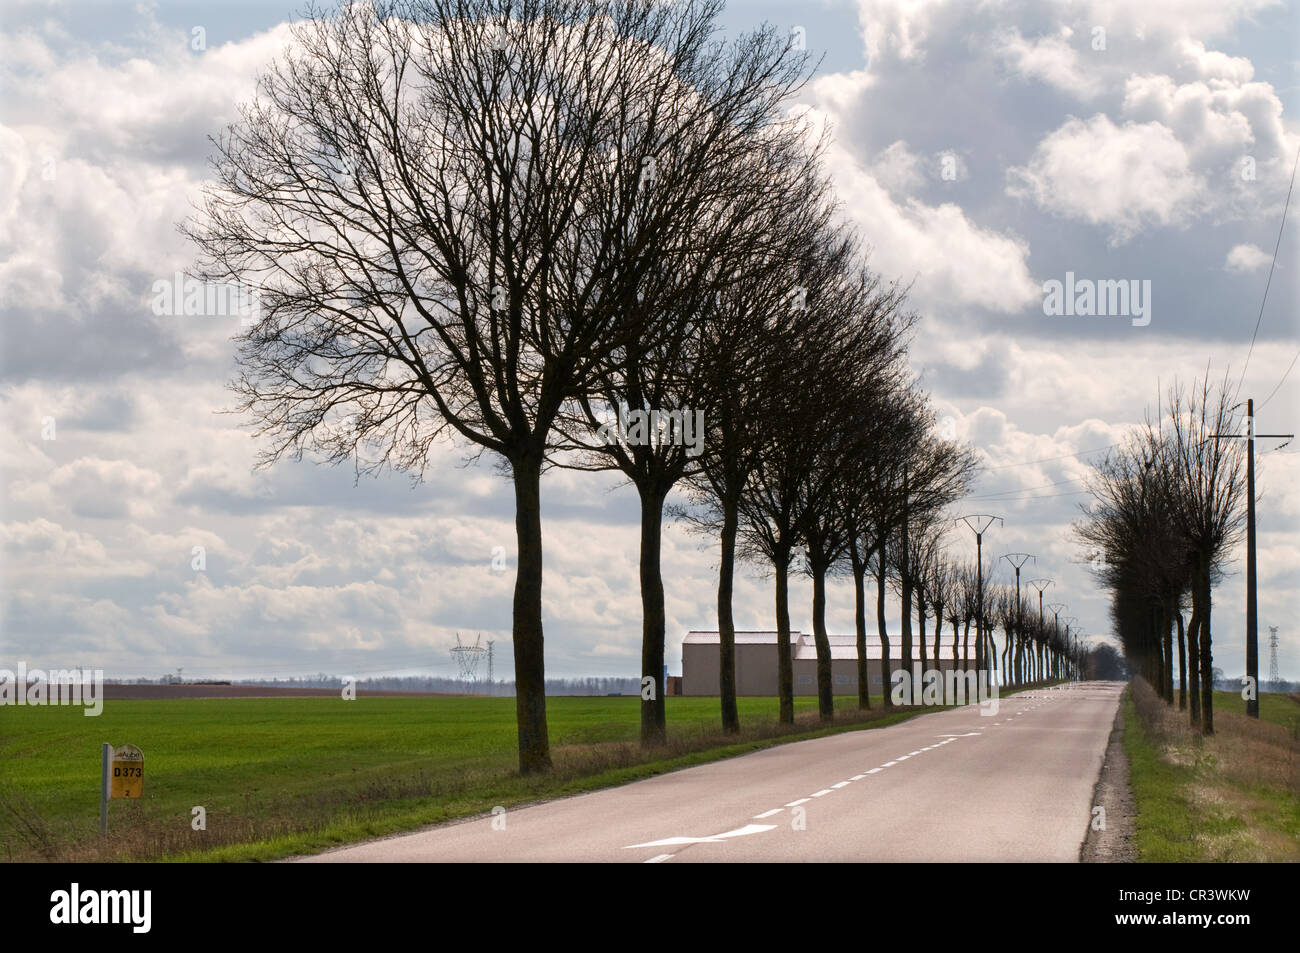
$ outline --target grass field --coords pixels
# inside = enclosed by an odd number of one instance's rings
[[[1293,697],[1277,694],[1261,695],[1260,720],[1248,719],[1239,693],[1215,692],[1215,734],[1207,738],[1187,728],[1187,714],[1165,705],[1144,681],[1134,680],[1124,698],[1124,747],[1130,763],[1130,780],[1137,808],[1136,844],[1140,861],[1170,862],[1300,861],[1300,705]]]
[[[922,710],[905,711],[857,713],[855,698],[837,698],[841,720],[828,730],[817,723],[814,698],[797,698],[795,731],[778,728],[776,699],[739,699],[743,733],[740,738],[720,736],[717,698],[668,698],[669,746],[657,752],[642,752],[637,743],[640,699],[633,697],[555,697],[547,700],[554,773],[542,779],[517,776],[514,698],[365,698],[346,703],[336,698],[202,699],[110,702],[98,718],[71,707],[17,707],[0,710],[0,859],[160,859],[266,860],[536,800],[601,787],[798,738],[892,723]],[[145,794],[139,801],[111,801],[108,839],[98,838],[100,745],[133,743],[145,752]],[[207,831],[191,830],[191,808],[206,808]]]

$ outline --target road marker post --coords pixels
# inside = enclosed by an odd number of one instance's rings
[[[125,744],[114,748],[109,742],[102,745],[102,765],[100,827],[101,836],[106,836],[108,801],[113,798],[141,798],[143,791],[144,761],[142,750],[131,744]]]

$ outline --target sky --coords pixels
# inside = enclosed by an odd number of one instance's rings
[[[153,286],[192,265],[196,251],[177,233],[209,175],[211,143],[285,44],[301,3],[11,3],[0,14],[0,491],[0,667],[103,668],[107,676],[261,677],[306,675],[455,674],[455,637],[497,639],[496,677],[508,677],[514,546],[512,489],[487,460],[468,465],[466,447],[443,447],[421,484],[399,473],[374,479],[305,459],[254,471],[259,444],[228,391],[238,319],[155,315]],[[896,0],[770,4],[732,0],[719,23],[733,35],[768,22],[802,40],[819,67],[794,104],[832,131],[828,163],[846,214],[861,228],[879,274],[911,284],[910,304],[922,317],[910,358],[946,429],[974,446],[983,462],[964,510],[1003,517],[985,536],[985,557],[1033,553],[1023,578],[1051,578],[1046,601],[1062,602],[1092,640],[1109,637],[1108,604],[1069,528],[1081,515],[1088,464],[1155,409],[1160,389],[1204,375],[1227,376],[1256,401],[1258,433],[1287,433],[1300,427],[1299,326],[1300,244],[1294,207],[1281,227],[1300,138],[1296,5],[1262,0],[1147,0],[1141,3]],[[543,478],[544,614],[548,676],[639,675],[640,648],[636,492],[608,476],[552,470]],[[1300,679],[1299,445],[1261,439],[1257,452],[1261,675],[1268,677],[1268,626],[1279,626],[1281,675]],[[716,629],[716,542],[671,524],[664,543],[669,672],[680,672],[680,640],[689,629]],[[1231,675],[1245,670],[1245,549],[1237,549],[1215,594],[1214,663]],[[1047,287],[1067,279],[1138,281],[1146,311],[1104,316],[1047,313]],[[762,566],[744,566],[736,583],[737,627],[773,628],[773,587]],[[830,631],[853,632],[851,583],[836,579],[828,590]],[[811,630],[811,584],[792,585],[793,626]],[[974,536],[959,525],[947,537],[953,558],[974,559]]]

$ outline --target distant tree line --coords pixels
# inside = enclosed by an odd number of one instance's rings
[[[355,685],[358,691],[401,691],[446,694],[469,694],[506,697],[514,696],[516,687],[514,680],[472,681],[436,676],[395,676],[357,679]],[[641,686],[639,679],[627,677],[584,677],[580,678],[547,678],[545,686],[547,695],[566,695],[593,696],[617,694],[639,695]],[[238,679],[234,684],[247,685],[342,689],[345,681],[342,677],[321,673],[314,676],[267,679]]]
[[[1213,692],[1217,670],[1213,667],[1212,634],[1213,589],[1222,576],[1228,553],[1241,537],[1245,518],[1246,483],[1244,442],[1230,438],[1241,431],[1244,416],[1228,380],[1213,385],[1208,374],[1189,388],[1176,383],[1169,390],[1162,415],[1133,430],[1122,445],[1094,466],[1089,485],[1093,498],[1074,530],[1100,583],[1111,591],[1111,616],[1129,666],[1144,677],[1166,702],[1188,712],[1189,723],[1206,734],[1213,733]]]

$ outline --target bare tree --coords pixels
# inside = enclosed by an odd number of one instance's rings
[[[665,5],[599,0],[382,0],[374,5],[344,4],[327,16],[315,11],[294,26],[295,44],[260,78],[257,96],[216,143],[216,185],[186,232],[200,247],[202,277],[242,283],[257,290],[263,314],[239,341],[241,407],[270,441],[262,462],[313,451],[332,463],[352,459],[363,473],[394,467],[421,476],[433,446],[447,436],[494,456],[514,482],[518,555],[513,617],[520,769],[528,774],[550,767],[544,692],[540,479],[556,418],[565,403],[589,392],[616,351],[651,331],[628,315],[628,302],[642,296],[637,315],[668,312],[690,288],[656,269],[665,249],[678,249],[698,207],[699,182],[714,182],[719,157],[670,118],[686,107],[717,132],[769,114],[774,94],[756,63],[771,63],[771,42],[715,43],[716,0]],[[665,199],[648,208],[643,185],[651,170]]]

